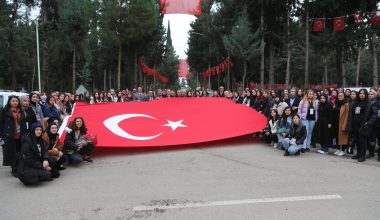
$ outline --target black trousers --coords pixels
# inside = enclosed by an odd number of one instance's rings
[[[368,138],[368,150],[370,155],[374,156],[376,147],[376,139],[380,140],[379,139],[380,133],[380,128],[373,127],[372,131],[371,132],[369,137]]]
[[[79,152],[75,152],[71,154],[68,155],[69,159],[69,163],[70,162],[73,164],[78,164],[82,162],[83,162],[82,154],[83,155],[90,156],[93,152],[95,149],[95,145],[89,143],[85,146],[81,148]]]
[[[4,145],[2,146],[3,156],[3,166],[11,166],[12,170],[12,172],[16,172],[15,169],[17,157],[17,155],[19,155],[21,151],[21,137],[20,139],[16,139],[9,137],[5,138],[4,139]]]

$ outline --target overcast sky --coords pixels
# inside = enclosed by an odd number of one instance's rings
[[[165,15],[164,18],[164,23],[166,29],[169,21],[170,21],[171,30],[171,34],[173,45],[177,55],[179,55],[180,60],[181,59],[186,59],[187,57],[186,52],[188,48],[188,44],[187,43],[189,34],[188,33],[190,29],[190,23],[196,19],[196,17],[192,15],[178,14],[171,14],[169,15]],[[31,11],[31,18],[34,19],[39,15],[39,11],[40,9],[36,7],[36,8]]]

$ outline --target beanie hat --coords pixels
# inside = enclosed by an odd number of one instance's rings
[[[42,129],[43,129],[41,123],[40,122],[36,122],[32,124],[31,127],[31,132],[33,132],[34,134],[35,129],[39,127]]]

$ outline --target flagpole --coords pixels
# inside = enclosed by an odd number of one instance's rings
[[[39,46],[39,36],[38,25],[38,21],[37,18],[35,22],[36,24],[36,39],[37,55],[37,60],[38,76],[38,84],[39,92],[43,91],[41,89],[41,78],[40,67],[40,63]]]

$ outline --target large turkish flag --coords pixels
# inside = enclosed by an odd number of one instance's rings
[[[85,103],[76,103],[73,114],[63,125],[60,130],[65,127],[65,123],[72,121],[75,116],[82,116],[88,129],[88,133],[97,133],[97,147],[129,147],[162,146],[187,144],[219,140],[244,135],[256,132],[264,128],[267,123],[267,119],[261,114],[251,108],[241,104],[237,104],[230,100],[223,98],[168,98],[146,102],[104,103],[90,105]]]
[[[190,14],[196,16],[201,16],[202,12],[202,1],[200,0],[160,0],[160,5],[162,9],[164,14]]]

